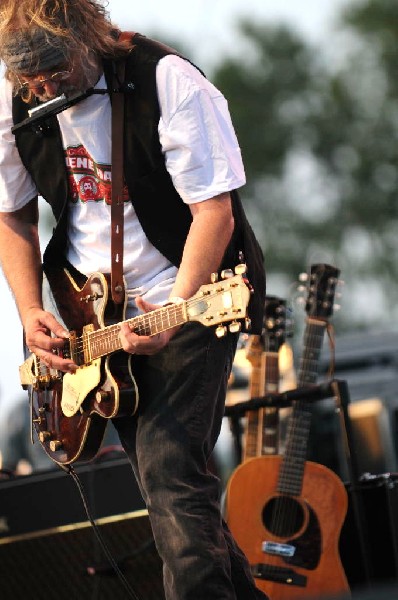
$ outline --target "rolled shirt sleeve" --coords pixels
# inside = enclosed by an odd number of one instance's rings
[[[161,114],[159,125],[159,136],[162,149],[164,153],[167,169],[179,194],[186,203],[193,203],[202,201],[228,191],[239,188],[245,184],[245,174],[240,149],[228,109],[227,101],[218,89],[213,85],[194,67],[188,61],[173,55],[168,55],[159,62],[157,69],[157,85]]]
[[[166,167],[179,194],[186,203],[200,202],[224,192],[239,188],[245,184],[245,176],[240,149],[231,120],[226,99],[198,70],[187,61],[174,55],[168,55],[159,61],[157,68],[157,85],[161,114],[158,128],[161,146],[165,156]],[[11,212],[21,208],[37,195],[36,187],[20,158],[11,129],[12,125],[12,92],[10,83],[3,78],[0,82],[0,212]]]
[[[4,77],[0,82],[0,212],[12,212],[21,208],[37,195],[37,189],[31,177],[25,168],[22,162],[15,143],[15,137],[11,132],[11,128],[13,124],[12,115],[12,89],[11,85]]]

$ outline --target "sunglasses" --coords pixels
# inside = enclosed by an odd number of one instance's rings
[[[25,82],[21,82],[18,77],[18,81],[20,85],[19,91],[21,94],[25,93],[29,91],[37,90],[41,90],[44,88],[44,84],[50,82],[55,82],[57,83],[68,79],[72,75],[72,71],[63,70],[57,72],[53,74],[49,77]]]

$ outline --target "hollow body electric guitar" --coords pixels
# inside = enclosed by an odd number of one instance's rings
[[[43,288],[47,288],[45,308],[54,314],[71,333],[60,355],[72,358],[78,367],[75,373],[65,373],[47,368],[38,356],[31,354],[20,367],[21,385],[30,392],[32,422],[42,446],[51,459],[60,464],[70,464],[76,461],[87,461],[95,456],[101,444],[108,419],[133,414],[137,410],[139,393],[132,373],[133,356],[123,351],[119,336],[121,322],[125,320],[126,301],[123,306],[114,304],[109,293],[110,276],[97,272],[77,282],[67,269],[47,270]],[[249,287],[243,277],[245,265],[238,265],[235,269],[235,274],[229,270],[222,273],[223,280],[217,281],[217,275],[212,275],[212,283],[203,285],[193,297],[179,304],[171,304],[125,321],[139,335],[154,335],[189,321],[195,321],[206,326],[216,326],[215,332],[217,336],[225,335],[227,322],[231,331],[240,331],[240,319],[245,319],[250,295]]]
[[[228,484],[226,501],[227,511],[226,520],[239,545],[248,557],[257,586],[274,600],[287,600],[317,598],[324,596],[349,596],[349,588],[338,551],[338,543],[347,508],[347,493],[341,480],[325,466],[306,460],[312,408],[310,401],[300,400],[294,401],[288,427],[285,452],[283,456],[264,456],[251,459],[240,465],[232,475]],[[332,312],[335,285],[339,274],[338,270],[328,265],[312,265],[306,307],[308,316],[304,337],[304,347],[298,375],[298,387],[309,386],[317,381],[318,362],[328,318]],[[248,496],[248,491],[254,488],[257,494]]]

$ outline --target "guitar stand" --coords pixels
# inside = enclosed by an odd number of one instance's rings
[[[237,461],[241,462],[242,453],[241,436],[242,431],[240,419],[249,411],[255,411],[265,407],[285,408],[290,407],[294,401],[304,399],[314,401],[332,397],[334,394],[331,390],[330,383],[303,388],[297,388],[281,393],[270,393],[261,397],[256,397],[231,405],[225,407],[224,416],[229,418],[231,430],[233,435],[236,453]]]
[[[370,544],[366,519],[363,503],[359,494],[358,482],[360,477],[359,467],[353,441],[353,436],[350,418],[348,412],[348,407],[350,400],[348,386],[346,381],[334,379],[325,383],[308,387],[303,387],[281,393],[270,393],[262,397],[255,398],[232,405],[226,406],[224,415],[230,419],[231,427],[238,458],[242,455],[240,419],[249,411],[270,407],[284,408],[291,407],[296,400],[304,400],[308,402],[314,402],[331,398],[335,399],[341,427],[343,448],[349,476],[349,483],[351,487],[352,512],[358,535],[358,548],[354,549],[360,554],[364,580],[370,588],[372,581],[372,570],[370,562],[369,544]]]

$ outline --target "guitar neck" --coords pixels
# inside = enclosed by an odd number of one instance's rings
[[[260,336],[253,336],[250,339],[248,358],[251,364],[251,371],[249,385],[249,390],[250,398],[261,397],[263,390],[263,383],[265,375],[264,368],[264,364],[261,358],[263,353],[263,344]],[[259,455],[260,451],[259,446],[259,439],[260,411],[253,410],[246,413],[245,429],[243,453],[242,459],[244,461]]]
[[[77,356],[78,360],[77,364],[88,363],[93,360],[106,356],[114,352],[122,349],[120,337],[120,323],[93,331],[85,331],[81,338],[77,338],[76,347],[72,349],[72,355]],[[125,321],[133,331],[139,335],[152,336],[172,328],[186,323],[188,319],[186,308],[186,302],[179,304],[172,304],[133,318]]]
[[[277,407],[265,407],[260,409],[262,417],[262,427],[260,435],[261,439],[261,455],[276,454],[278,449],[278,439],[279,413]],[[265,378],[264,395],[268,393],[277,393],[279,389],[279,356],[278,352],[264,352],[265,370]]]
[[[48,279],[51,289],[52,301],[63,314],[63,319],[67,324],[69,317],[69,300],[72,299],[72,305],[78,317],[73,317],[73,325],[70,329],[70,336],[65,345],[64,354],[68,354],[78,366],[87,366],[94,360],[101,358],[121,349],[120,330],[122,323],[127,323],[132,331],[144,336],[152,336],[190,321],[195,321],[207,327],[215,327],[215,334],[220,338],[228,331],[235,333],[240,331],[240,321],[246,318],[250,295],[250,291],[244,276],[244,265],[238,265],[235,270],[240,272],[234,275],[227,270],[221,273],[221,280],[214,274],[214,282],[202,285],[192,297],[178,304],[169,304],[149,312],[121,322],[109,324],[109,314],[120,314],[111,303],[108,287],[109,276],[99,273],[92,274],[80,288],[66,269],[62,269],[63,279],[59,279],[59,271],[49,272]],[[61,282],[69,293],[65,301],[65,292],[61,288]],[[81,310],[82,302],[89,307],[85,312]]]
[[[304,348],[303,353],[300,361],[297,379],[299,388],[308,385],[315,384],[318,376],[319,362],[320,353],[323,345],[324,335],[327,325],[326,321],[308,318],[303,341]]]
[[[277,438],[278,416],[276,408],[262,408],[257,411],[248,411],[247,416],[244,455],[244,460],[264,454],[276,454]],[[265,352],[264,350],[261,354],[257,363],[252,365],[252,370],[250,382],[250,397],[254,398],[263,396],[267,393],[277,392],[278,388],[279,377],[278,352]]]
[[[288,430],[286,448],[280,471],[278,483],[278,492],[293,495],[300,495],[307,452],[308,440],[312,414],[312,405],[310,401],[301,400],[294,402]],[[308,319],[304,337],[304,347],[298,374],[298,387],[315,384],[317,379],[320,354],[327,322],[314,319]]]

